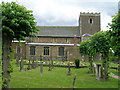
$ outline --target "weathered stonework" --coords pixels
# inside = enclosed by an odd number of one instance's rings
[[[38,60],[39,60],[41,55],[44,61],[49,59],[56,60],[70,60],[79,59],[81,60],[82,58],[79,53],[78,45],[79,47],[79,45],[82,41],[90,39],[91,36],[95,33],[99,31],[100,31],[100,13],[80,13],[79,24],[79,26],[37,26],[38,29],[40,29],[40,32],[34,35],[38,36],[36,37],[28,37],[26,41],[24,42],[20,42],[22,43],[22,47],[21,48],[20,53],[16,53],[17,46],[19,45],[19,42],[17,42],[13,41],[12,46],[15,51],[15,59],[18,56],[26,58],[34,57]],[[31,46],[35,46],[35,55],[30,55],[30,48]],[[64,56],[59,56],[59,49],[60,47],[64,47]],[[44,47],[49,47],[49,55],[44,55]]]

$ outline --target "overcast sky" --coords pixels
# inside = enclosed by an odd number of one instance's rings
[[[5,2],[17,1],[18,3],[19,4],[24,6],[28,9],[33,11],[34,16],[36,19],[37,25],[42,26],[78,26],[78,21],[80,12],[96,12],[101,13],[101,30],[108,30],[108,28],[106,26],[111,22],[112,18],[111,16],[115,15],[116,12],[117,14],[118,8],[118,1],[120,0],[1,0]]]

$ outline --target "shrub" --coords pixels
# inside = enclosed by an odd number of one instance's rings
[[[77,69],[78,67],[79,69],[80,61],[79,59],[75,59],[75,66]]]

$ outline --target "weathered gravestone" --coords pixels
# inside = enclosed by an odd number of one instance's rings
[[[51,68],[52,70],[54,66],[53,65],[53,60],[51,58]]]
[[[51,61],[52,60],[48,59],[49,63],[49,67],[48,71],[52,71],[51,66]]]
[[[30,70],[31,70],[31,58],[30,56],[29,60],[27,69]]]
[[[16,56],[16,64],[18,67],[20,63],[19,60],[21,59],[21,55],[17,55],[19,56]]]
[[[96,65],[97,64],[93,63],[93,72],[94,76],[96,72],[95,69],[96,71]]]
[[[34,57],[35,62],[34,63],[35,66],[33,67],[36,68],[38,67],[38,62],[37,57]]]
[[[70,62],[68,62],[68,71],[67,75],[70,76],[71,74]]]
[[[102,68],[101,64],[96,64],[96,78],[97,80],[101,80],[102,76]]]
[[[20,58],[19,56],[16,56],[16,65],[19,66],[19,62]]]
[[[36,67],[35,60],[37,59],[34,57],[32,57],[32,69],[35,69]]]
[[[24,71],[24,63],[22,57],[19,59],[21,60],[20,63],[20,71]]]
[[[43,65],[42,60],[42,56],[40,56],[40,73],[42,76],[43,72]]]

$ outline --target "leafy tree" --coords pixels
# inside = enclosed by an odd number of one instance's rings
[[[92,74],[93,70],[93,66],[92,62],[93,62],[92,58],[94,54],[92,50],[91,44],[91,40],[88,40],[81,42],[79,48],[79,50],[81,55],[85,55],[88,56],[88,59],[90,63],[90,71]]]
[[[114,50],[114,54],[118,59],[119,60],[120,60],[120,9],[117,14],[113,16],[112,23],[113,24],[109,24],[110,28],[109,32],[110,36],[110,38],[111,44],[110,42],[113,52]],[[120,63],[120,62],[119,62],[119,63]]]
[[[102,60],[102,65],[104,69],[103,68],[103,73],[104,73],[103,77],[105,80],[108,79],[108,63],[109,57],[108,59],[109,55],[110,47],[109,43],[109,39],[107,38],[108,36],[107,32],[103,31],[101,31],[99,32],[94,34],[91,39],[92,48],[95,54],[96,53],[100,53],[102,57],[101,56]]]
[[[2,49],[3,55],[2,59],[3,73],[3,88],[9,88],[10,86],[10,72],[12,71],[10,63],[11,58],[10,57],[10,53],[12,52],[11,49],[11,45],[12,41],[14,38],[20,41],[20,40],[24,40],[26,36],[27,37],[30,37],[35,36],[31,33],[35,33],[37,32],[35,19],[33,15],[31,10],[27,10],[25,7],[20,5],[15,2],[8,3],[2,2],[1,7],[2,5],[2,37],[3,43],[2,41],[3,46]]]

